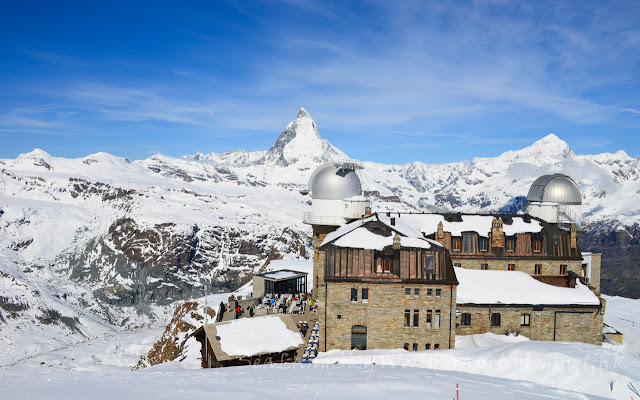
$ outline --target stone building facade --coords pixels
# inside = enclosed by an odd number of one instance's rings
[[[537,305],[475,304],[457,304],[456,334],[461,335],[479,334],[489,332],[500,335],[508,331],[517,332],[532,340],[551,341],[579,342],[600,345],[602,341],[602,333],[604,304],[600,306],[570,305]],[[499,318],[494,316],[499,314]]]
[[[405,348],[409,350],[442,349],[453,348],[455,344],[455,328],[456,280],[449,253],[437,243],[424,238],[416,231],[410,233],[396,226],[393,220],[383,224],[376,215],[352,224],[351,229],[343,227],[324,237],[324,243],[316,248],[314,260],[314,279],[318,273],[316,298],[321,325],[320,332],[320,350],[362,348]]]
[[[374,215],[341,227],[314,227],[314,296],[318,302],[321,325],[320,350],[349,349],[354,345],[353,338],[366,336],[366,348],[446,349],[455,347],[455,336],[490,332],[498,334],[516,331],[533,340],[573,341],[596,344],[601,343],[605,301],[593,292],[589,304],[572,304],[563,300],[555,304],[539,304],[531,300],[524,304],[459,302],[455,271],[440,270],[449,281],[426,280],[418,273],[411,275],[400,268],[394,272],[393,261],[388,273],[376,274],[377,260],[384,253],[396,256],[398,264],[414,268],[416,255],[425,249],[408,247],[408,240],[429,240],[443,247],[431,247],[443,261],[439,264],[475,270],[523,272],[545,283],[573,278],[582,277],[581,282],[593,285],[597,283],[583,278],[586,273],[574,231],[566,231],[535,218],[505,215],[479,216],[487,225],[486,232],[457,227],[458,232],[447,231],[442,224],[433,221],[448,218],[455,222],[464,222],[464,216],[417,214]],[[355,233],[360,228],[390,241],[384,251],[372,250],[372,243],[361,243],[348,239],[349,235],[363,237]],[[591,277],[599,276],[599,258],[597,254],[589,260]],[[401,237],[399,250],[391,242],[391,235]],[[436,310],[439,316],[439,328],[433,329]],[[469,226],[478,229],[478,218]],[[519,224],[519,231],[515,234],[512,225]],[[366,301],[362,300],[363,290],[367,291]],[[426,326],[430,314],[430,327]],[[373,235],[369,241],[375,242]]]

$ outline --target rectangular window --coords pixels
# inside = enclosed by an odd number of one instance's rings
[[[524,314],[521,314],[521,326],[530,326],[530,314],[526,313],[522,313]]]
[[[488,239],[486,238],[481,238],[483,237],[479,238],[479,250],[484,252],[488,251]]]
[[[434,272],[434,259],[433,254],[425,252],[423,252],[422,255],[422,267],[425,272],[425,273],[429,274]]]
[[[405,327],[409,327],[410,325],[410,320],[411,314],[409,309],[405,309],[405,318],[404,325]]]
[[[389,273],[390,269],[390,259],[389,257],[385,257],[384,260],[384,271],[385,273]]]
[[[418,345],[417,343],[413,343],[413,351],[418,351]]]
[[[539,275],[542,273],[542,265],[540,264],[535,264],[534,269],[534,274]]]
[[[498,313],[492,313],[490,318],[491,320],[491,326],[500,326],[500,314]]]
[[[454,251],[459,252],[461,249],[461,238],[453,238],[452,241],[452,251]]]
[[[515,271],[515,264],[508,264],[508,271]]]
[[[511,239],[510,239],[506,241],[506,251],[509,252],[514,252],[515,250],[515,240]]]
[[[433,324],[434,329],[439,329],[440,327],[440,310],[436,310],[435,313]]]
[[[406,289],[405,287],[405,295],[406,297],[410,297],[411,295],[411,288],[407,287]]]
[[[426,345],[425,343],[425,350],[430,350],[431,346],[428,342]]]
[[[481,264],[481,270],[488,270],[488,264],[483,264],[485,263]]]
[[[377,257],[376,260],[376,272],[378,273],[382,273],[382,257]]]
[[[439,344],[436,343],[434,346],[434,350],[438,350],[439,348]]]
[[[541,250],[541,241],[539,240],[533,240],[532,246],[533,252],[540,252]]]
[[[420,288],[414,288],[414,297],[419,297],[420,295]]]
[[[351,301],[353,302],[357,302],[357,288],[351,288]]]
[[[414,316],[413,323],[413,327],[418,327],[419,325],[419,310],[414,310],[414,313],[413,318]]]
[[[368,302],[368,288],[363,288],[362,291],[362,302],[364,303]]]
[[[430,310],[427,310],[426,323],[426,328],[429,329],[432,327],[432,310],[428,309]]]
[[[442,289],[438,289],[440,288],[436,289],[436,291],[435,295],[437,296],[441,296],[441,293]]]
[[[466,326],[471,325],[471,313],[462,313],[461,316],[461,325],[465,325]]]
[[[432,296],[433,294],[433,289],[427,289],[427,296]]]
[[[561,266],[560,264],[560,275],[566,275],[567,273],[567,265],[562,264]]]

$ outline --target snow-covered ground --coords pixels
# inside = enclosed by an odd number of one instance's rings
[[[623,334],[623,345],[614,345],[604,344],[603,346],[633,357],[640,357],[640,299],[631,299],[615,296],[615,297],[603,295],[603,298],[607,301],[604,319],[604,323],[614,328]]]
[[[628,384],[640,390],[640,359],[627,356],[598,346],[576,343],[524,341],[496,347],[484,347],[449,350],[409,352],[402,349],[388,350],[344,351],[334,350],[319,354],[313,364],[354,364],[365,365],[370,364],[422,368],[439,372],[448,370],[458,376],[462,373],[483,375],[489,377],[510,379],[593,395],[618,399],[629,399],[631,395],[635,396]]]
[[[50,373],[20,372],[0,375],[4,384],[0,395],[0,399],[45,398],[52,400],[95,399],[168,399],[191,398],[242,399],[327,399],[393,399],[397,398],[434,399],[456,399],[456,384],[460,391],[460,399],[493,400],[497,398],[525,400],[545,399],[549,400],[598,399],[604,398],[549,387],[529,382],[462,373],[419,368],[372,365],[333,365],[287,364],[202,370],[184,370],[176,363],[169,363],[139,371],[122,373],[110,372],[56,372]]]

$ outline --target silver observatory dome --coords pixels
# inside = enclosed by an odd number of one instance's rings
[[[552,175],[545,175],[540,177],[534,181],[529,190],[527,197],[528,202],[552,202],[564,205],[582,205],[582,196],[578,185],[569,176],[562,174],[554,174]]]
[[[309,179],[308,188],[311,193],[312,199],[333,200],[340,200],[361,195],[362,188],[360,180],[355,171],[358,167],[349,163],[328,163],[317,168]]]

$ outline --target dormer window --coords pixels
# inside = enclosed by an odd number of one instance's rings
[[[489,239],[480,237],[479,240],[479,250],[484,252],[488,251],[488,240]]]
[[[515,244],[516,244],[514,239],[508,239],[506,242],[506,251],[509,252],[514,252],[515,250]]]
[[[533,240],[532,244],[532,248],[533,252],[540,252],[541,250],[541,241],[539,240]]]
[[[461,238],[452,238],[452,251],[457,251],[457,252],[461,251],[461,242],[462,242]]]

